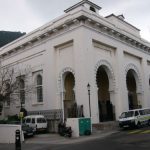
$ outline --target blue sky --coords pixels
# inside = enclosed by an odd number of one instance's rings
[[[41,26],[64,13],[63,11],[69,7],[80,1],[81,0],[0,0],[0,30],[13,31],[29,32]],[[150,10],[149,8],[150,4],[150,0],[90,0],[103,8],[99,11],[100,15],[105,16],[109,15],[109,14],[113,13],[117,15],[122,14],[125,16],[125,20],[135,26],[141,30],[141,36],[145,39],[149,41],[150,41]]]

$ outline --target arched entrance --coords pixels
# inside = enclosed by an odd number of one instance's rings
[[[129,110],[136,109],[140,107],[138,104],[137,93],[136,94],[137,89],[136,76],[135,78],[136,74],[136,73],[133,69],[129,69],[126,76],[126,81],[128,93],[128,98]]]
[[[64,105],[64,117],[65,119],[68,118],[72,117],[73,114],[72,109],[74,107],[75,103],[75,95],[74,91],[75,83],[74,75],[70,72],[66,72],[64,75],[64,101],[63,99]]]
[[[97,71],[96,78],[98,90],[98,97],[99,113],[99,118],[100,122],[110,121],[114,120],[113,106],[111,100],[109,90],[110,84],[109,77],[111,76],[108,76],[109,69],[104,65],[101,65],[98,69]]]

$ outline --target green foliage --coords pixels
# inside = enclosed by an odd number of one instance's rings
[[[11,121],[9,122],[14,121],[20,121],[19,117],[17,116],[19,115],[11,115],[13,116],[8,116],[8,121]]]
[[[22,36],[26,34],[26,33],[17,32],[5,31],[0,31],[0,47],[1,47],[13,41]]]
[[[16,123],[20,122],[20,120],[18,116],[16,115],[11,115],[13,116],[8,116],[8,118],[6,119],[0,120],[0,124],[18,124]]]

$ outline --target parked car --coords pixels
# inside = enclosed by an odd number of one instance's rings
[[[34,128],[33,128],[28,125],[24,123],[22,123],[22,130],[25,138],[28,137],[34,136],[35,132]],[[21,122],[19,121],[13,121],[9,122],[9,124],[21,125]]]
[[[137,127],[139,128],[145,125],[149,125],[150,127],[150,108],[144,108],[142,109],[137,109],[131,110],[124,112],[123,112],[119,118],[119,125],[121,128],[132,127]]]
[[[25,138],[26,137],[30,137],[34,136],[35,131],[34,130],[33,128],[28,126],[29,125],[23,124],[22,125],[22,130]]]
[[[42,131],[47,131],[47,121],[43,115],[29,115],[31,116],[27,116],[23,119],[23,123],[27,124],[28,125],[33,128],[35,128],[33,129],[37,132]]]

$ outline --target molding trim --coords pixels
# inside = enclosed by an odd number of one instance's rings
[[[75,74],[74,70],[70,67],[67,67],[63,69],[60,73],[58,79],[58,84],[57,82],[58,88],[58,93],[65,92],[63,91],[62,90],[62,81],[63,83],[62,79],[64,74],[68,72],[70,72],[74,75],[74,79],[76,82],[75,78]],[[75,84],[76,86],[76,83]]]
[[[141,93],[142,94],[143,93],[142,88],[142,82],[140,72],[138,68],[135,64],[131,63],[130,62],[127,66],[126,64],[125,71],[125,81],[127,78],[126,79],[127,75],[127,74],[129,70],[133,70],[133,74],[135,78],[136,82],[137,91],[136,92],[140,94]]]
[[[110,84],[109,89],[110,92],[115,91],[116,84],[114,72],[111,64],[106,60],[100,60],[100,62],[99,60],[97,64],[96,64],[94,72],[95,72],[95,80],[96,84],[95,82],[96,88],[99,88],[97,86],[96,75],[97,77],[97,72],[99,68],[99,67],[103,66],[105,70],[107,73],[109,81],[109,86]]]

